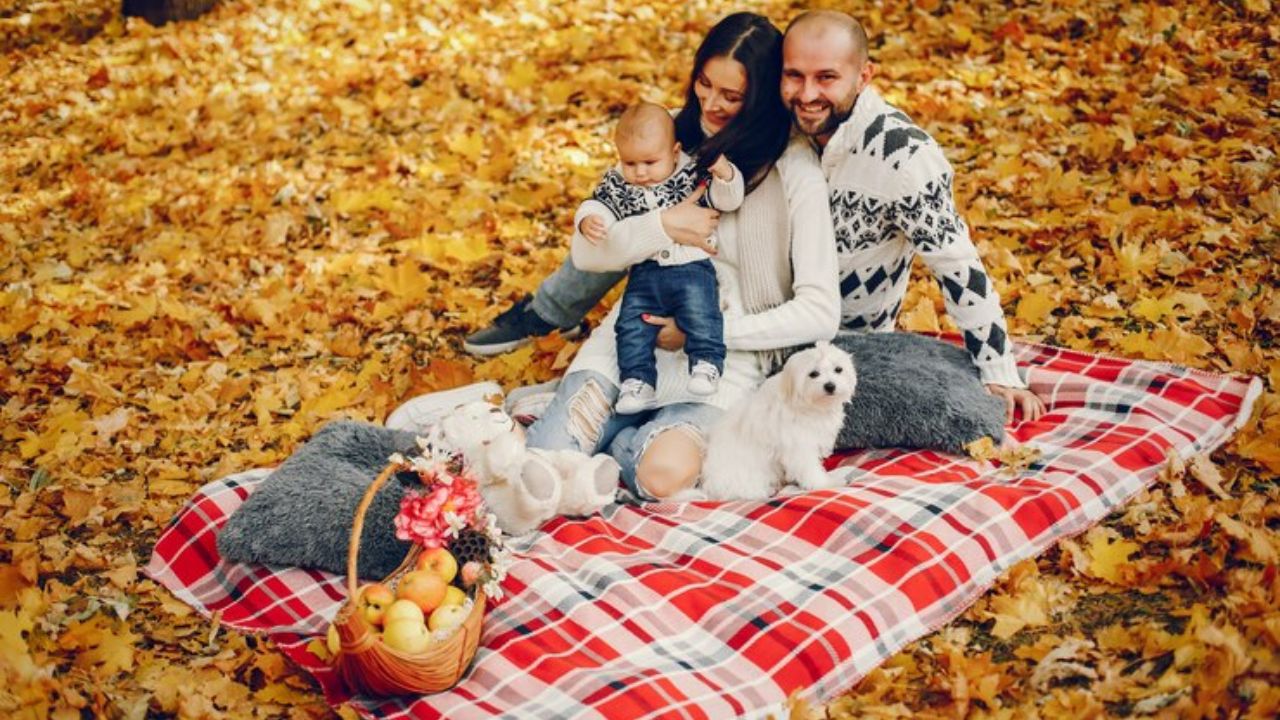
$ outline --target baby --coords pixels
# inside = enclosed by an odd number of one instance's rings
[[[616,326],[617,354],[622,385],[615,409],[620,414],[633,414],[655,407],[657,377],[655,346],[660,327],[643,321],[646,315],[671,317],[685,334],[690,373],[688,391],[698,396],[714,394],[724,365],[723,318],[719,304],[716,274],[709,255],[700,248],[673,243],[655,255],[631,267]],[[602,242],[614,222],[655,209],[670,207],[688,198],[699,186],[697,166],[676,141],[674,120],[666,109],[653,103],[641,102],[629,107],[619,119],[614,138],[619,163],[607,172],[591,198],[583,202],[577,211],[578,229],[590,242]],[[734,211],[743,203],[744,183],[740,171],[722,155],[709,168],[712,177],[706,194],[700,202],[722,212]]]

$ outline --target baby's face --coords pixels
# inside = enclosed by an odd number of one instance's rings
[[[648,187],[666,180],[674,171],[678,162],[679,143],[673,144],[667,134],[654,132],[630,136],[618,143],[617,149],[623,177],[629,184]]]

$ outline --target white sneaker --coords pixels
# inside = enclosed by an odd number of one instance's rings
[[[384,422],[385,428],[422,433],[434,425],[442,418],[456,408],[471,402],[495,399],[498,403],[502,402],[503,391],[500,385],[490,380],[447,390],[438,391],[421,395],[404,402],[393,411]]]
[[[619,396],[615,405],[615,411],[619,414],[634,414],[652,409],[656,406],[655,388],[639,379],[627,379],[622,384]]]
[[[549,381],[533,385],[517,387],[507,393],[503,407],[508,414],[514,417],[521,414],[529,414],[529,409],[537,409],[536,415],[540,415],[548,402],[548,397],[553,397],[562,379],[557,378]]]
[[[688,390],[695,395],[706,396],[714,394],[717,390],[720,372],[714,365],[706,361],[698,361],[691,370]]]

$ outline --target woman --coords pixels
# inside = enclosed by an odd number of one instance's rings
[[[723,303],[729,302],[723,330],[728,353],[717,393],[707,398],[687,393],[688,365],[682,352],[659,353],[658,408],[632,416],[612,413],[619,385],[614,330],[617,307],[582,347],[543,416],[527,430],[530,447],[610,453],[619,463],[626,487],[640,500],[660,500],[692,487],[699,476],[706,431],[723,410],[759,384],[785,348],[833,337],[840,321],[836,254],[825,183],[814,151],[802,141],[789,144],[790,118],[779,97],[782,35],[764,16],[739,12],[717,23],[697,51],[683,108],[676,117],[677,139],[705,165],[723,153],[743,172],[748,192],[741,210],[723,216],[689,202],[618,222],[604,241],[595,245],[576,232],[572,244],[572,264],[587,272],[620,271],[677,243],[707,248],[707,237],[718,228],[719,245],[714,259]],[[670,320],[653,317],[654,324],[664,324],[658,346],[675,352],[683,346],[683,336]]]

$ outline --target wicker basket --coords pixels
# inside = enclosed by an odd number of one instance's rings
[[[365,493],[357,509],[350,538],[347,566],[348,599],[334,619],[341,647],[331,661],[339,676],[351,691],[367,695],[382,696],[435,693],[453,687],[466,671],[477,650],[486,603],[484,593],[477,587],[471,611],[459,628],[444,641],[434,642],[423,652],[414,654],[398,651],[384,644],[358,610],[357,559],[365,515],[376,493],[399,468],[393,463],[380,473]],[[420,549],[415,545],[398,568],[385,578],[384,583],[391,584],[412,568]]]

